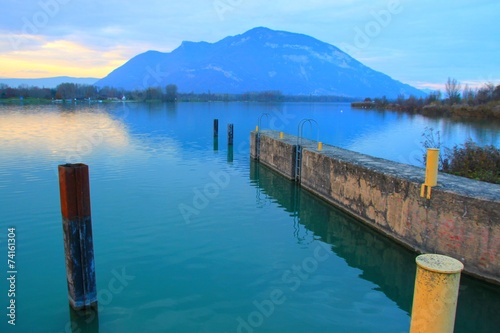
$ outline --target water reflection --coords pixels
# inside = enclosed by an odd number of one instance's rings
[[[232,145],[228,145],[227,154],[227,162],[231,164],[233,163],[234,157],[234,146]]]
[[[361,270],[360,277],[377,285],[379,290],[410,315],[412,302],[416,267],[414,259],[416,255],[400,246],[309,193],[268,168],[252,160],[250,166],[250,181],[256,187],[258,203],[275,201],[294,218],[294,227],[296,239],[299,243],[312,238],[306,233],[312,233],[315,239],[319,239],[331,245],[331,250],[346,261],[348,265]],[[500,287],[483,284],[467,276],[462,276],[455,328],[455,332],[492,332],[497,330],[500,325],[500,319],[497,314],[500,304]]]
[[[218,137],[215,137],[214,135],[213,142],[213,149],[216,153],[217,152],[219,148],[218,147]]]
[[[69,312],[70,322],[66,326],[66,332],[79,333],[99,333],[99,321],[98,310],[97,308],[93,308],[82,310],[77,311],[70,307],[69,308]]]
[[[410,310],[413,291],[415,267],[413,263],[414,255],[346,215],[297,186],[294,182],[288,180],[264,166],[252,161],[251,168],[251,179],[258,186],[259,190],[264,192],[279,203],[299,223],[295,229],[299,243],[305,239],[299,233],[300,226],[321,240],[330,244],[333,252],[345,259],[349,266],[361,269],[363,273],[359,276],[376,284],[388,297],[397,303],[400,308],[408,312]]]
[[[367,321],[394,316],[398,328],[404,326],[407,318],[394,304],[409,312],[413,275],[403,270],[414,270],[413,256],[306,192],[266,169],[252,164],[252,186],[248,186],[249,156],[249,134],[261,113],[268,112],[272,116],[261,125],[296,134],[299,119],[314,118],[321,124],[326,143],[337,137],[342,145],[351,137],[359,138],[367,123],[395,138],[393,127],[408,118],[397,119],[390,113],[351,112],[345,105],[297,104],[268,105],[247,103],[181,103],[177,105],[129,103],[119,102],[93,106],[67,105],[0,107],[0,210],[2,223],[17,225],[23,243],[19,258],[24,264],[19,313],[34,314],[19,322],[21,331],[37,326],[40,331],[61,332],[71,317],[77,324],[72,331],[97,331],[109,326],[118,331],[141,331],[146,325],[152,331],[161,329],[175,331],[225,331],[224,324],[232,325],[236,318],[256,311],[252,300],[275,287],[290,288],[280,275],[313,249],[318,238],[330,244],[333,259],[342,265],[322,265],[311,279],[269,318],[270,332],[282,330],[310,332],[340,325],[353,332],[350,319]],[[102,143],[92,146],[92,153],[81,146],[81,158],[92,167],[94,225],[99,231],[95,246],[100,248],[99,268],[133,264],[138,275],[138,280],[119,298],[113,299],[116,308],[102,306],[99,319],[85,325],[87,319],[68,315],[64,260],[56,260],[48,265],[46,260],[40,260],[41,248],[48,259],[61,254],[60,215],[56,167],[78,149],[77,143],[92,139],[98,143],[101,136],[86,136],[96,128],[103,130]],[[469,306],[459,306],[458,315],[484,331],[495,327],[498,293],[464,279],[461,295]],[[231,180],[200,212],[192,224],[187,225],[179,211],[179,203],[194,207],[195,191],[213,183],[211,173],[227,172]],[[220,118],[220,128],[235,123],[234,151],[227,150],[226,135],[221,136],[220,154],[217,141],[213,142],[213,121]],[[365,331],[376,331],[386,323],[375,322],[364,325]],[[371,141],[366,149],[384,145],[379,141]],[[270,217],[271,223],[262,223],[263,214]],[[392,298],[394,302],[372,288],[378,288]],[[52,274],[38,274],[50,266]],[[379,310],[385,317],[369,314]],[[461,327],[471,328],[461,319]],[[68,126],[79,131],[69,133]],[[236,331],[235,324],[226,331]],[[265,326],[254,331],[266,331]]]
[[[126,128],[120,120],[114,119],[106,112],[97,112],[91,109],[76,111],[60,109],[61,112],[37,112],[33,111],[23,112],[16,110],[0,113],[0,149],[4,149],[6,153],[23,154],[40,154],[62,157],[69,161],[73,159],[80,160],[82,156],[91,154],[97,146],[106,147],[113,150],[126,148],[129,144],[129,138]]]

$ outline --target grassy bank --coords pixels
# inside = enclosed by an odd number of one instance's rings
[[[437,102],[426,105],[422,103],[404,103],[406,104],[390,103],[362,102],[352,102],[350,107],[364,109],[373,109],[388,110],[408,113],[411,114],[420,114],[425,116],[438,117],[448,117],[466,119],[475,119],[500,120],[500,101],[493,101],[486,104],[475,105],[461,104],[446,105]]]
[[[427,128],[422,135],[422,139],[421,143],[423,149],[422,164],[425,168],[427,151],[428,148],[436,148],[440,149],[439,160],[439,170],[443,172],[472,179],[496,184],[500,184],[500,149],[492,145],[480,146],[475,143],[470,139],[462,145],[456,145],[451,149],[442,145],[439,131],[435,131],[431,128]]]

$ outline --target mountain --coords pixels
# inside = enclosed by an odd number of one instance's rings
[[[332,95],[354,97],[370,97],[385,96],[393,98],[400,94],[422,96],[424,92],[393,79],[364,65],[336,47],[306,35],[258,27],[239,35],[227,37],[215,43],[201,42],[184,42],[176,49],[169,53],[150,51],[137,55],[96,83],[99,87],[109,86],[130,89],[142,89],[176,83],[180,92],[210,93],[239,93],[272,90],[279,90],[286,95]]]
[[[0,78],[0,84],[5,84],[12,88],[16,88],[21,85],[36,86],[42,88],[54,88],[58,85],[62,83],[70,83],[87,84],[92,85],[96,83],[100,78],[79,78],[64,76],[59,77],[42,78],[32,79],[10,78]]]
[[[427,88],[423,89],[420,89],[421,91],[427,95],[429,95],[433,93],[436,93],[437,91],[436,89],[432,89]]]

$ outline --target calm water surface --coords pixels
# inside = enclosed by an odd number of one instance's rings
[[[249,160],[249,134],[262,114],[261,128],[279,129],[295,135],[300,119],[313,118],[319,123],[319,128],[304,126],[304,136],[380,157],[416,164],[421,154],[419,142],[426,126],[441,131],[445,145],[461,144],[469,137],[482,144],[499,145],[499,125],[436,120],[387,112],[351,110],[348,104],[290,104],[272,105],[236,103],[194,103],[177,105],[117,103],[109,105],[55,106],[0,106],[0,244],[6,257],[7,227],[15,227],[17,244],[16,327],[7,324],[7,280],[0,282],[1,332],[407,332],[409,327],[415,268],[415,255],[396,245],[266,168]],[[68,309],[57,165],[67,162],[84,162],[90,166],[93,230],[99,306],[98,318],[81,318]],[[500,289],[463,276],[455,332],[495,332],[500,326]],[[235,146],[229,150],[225,131],[228,123],[235,123]],[[219,119],[220,139],[214,142],[212,129],[214,117]],[[6,259],[1,269],[7,274]]]

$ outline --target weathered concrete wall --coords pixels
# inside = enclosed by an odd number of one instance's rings
[[[500,186],[444,174],[438,175],[438,186],[433,188],[430,201],[420,197],[420,187],[425,177],[425,170],[417,167],[389,161],[325,145],[320,153],[312,142],[308,142],[303,151],[301,170],[301,185],[305,188],[360,219],[385,234],[418,252],[445,254],[463,262],[467,273],[500,284]],[[261,133],[261,143],[266,142],[266,161],[281,161],[281,163],[264,163],[282,173],[278,168],[289,170],[291,166],[285,164],[294,158],[296,138],[287,135],[287,141],[281,140],[273,133]]]
[[[251,158],[257,160],[259,159],[257,155],[257,145],[256,143],[257,133],[253,131],[250,134],[250,154]]]
[[[295,154],[297,137],[286,135],[283,139],[279,139],[279,132],[271,131],[260,131],[260,153],[257,159],[262,163],[272,168],[289,179],[295,179]],[[256,142],[256,132],[251,132],[251,152],[253,152],[253,158],[256,158],[257,151]]]

